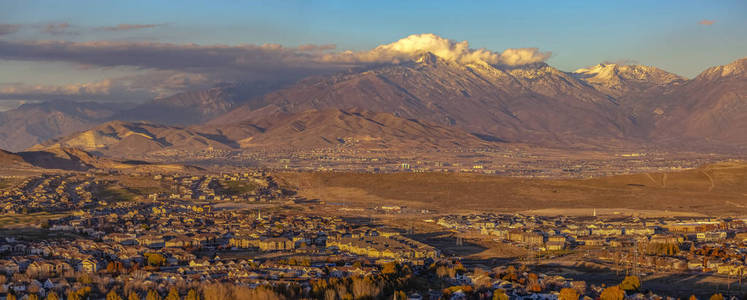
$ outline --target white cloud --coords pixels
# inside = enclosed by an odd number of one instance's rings
[[[495,52],[483,48],[477,49],[470,48],[467,41],[459,42],[441,37],[434,34],[415,34],[389,44],[381,45],[369,51],[333,53],[324,55],[322,61],[330,62],[359,63],[397,63],[404,60],[410,60],[426,52],[430,52],[443,59],[463,63],[472,63],[480,61],[495,65],[503,65],[514,66],[542,62],[550,57],[550,52],[541,52],[536,48],[525,48],[507,49],[502,52]]]

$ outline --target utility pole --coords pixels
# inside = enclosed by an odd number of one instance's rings
[[[739,280],[738,278],[739,285],[739,289],[741,295],[742,289],[742,281],[744,269],[742,268],[740,268],[739,271]]]
[[[638,244],[637,239],[634,239],[634,264],[633,275],[639,278],[640,281],[640,279],[638,271]]]

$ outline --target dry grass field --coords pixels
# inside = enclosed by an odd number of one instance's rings
[[[562,179],[554,180],[518,178],[471,174],[437,173],[408,173],[374,174],[323,172],[309,173],[290,172],[275,174],[282,184],[298,189],[301,196],[335,202],[368,207],[384,205],[399,205],[414,208],[428,208],[444,212],[468,212],[476,210],[499,212],[512,212],[543,209],[555,209],[558,215],[566,213],[565,208],[578,213],[578,209],[612,209],[607,211],[612,213],[619,208],[621,212],[642,211],[655,215],[693,215],[691,213],[717,215],[747,215],[747,164],[743,162],[724,162],[684,171],[664,173],[647,173],[587,179]]]

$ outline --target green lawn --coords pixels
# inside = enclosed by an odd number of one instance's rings
[[[257,187],[254,183],[243,181],[221,181],[220,186],[223,193],[230,196],[247,194],[256,191]]]
[[[113,202],[132,201],[136,199],[139,195],[123,187],[114,185],[109,185],[107,186],[102,186],[97,188],[93,194],[98,200],[102,200],[106,202]]]

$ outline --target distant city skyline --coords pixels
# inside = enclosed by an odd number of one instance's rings
[[[467,41],[470,49],[482,49],[499,55],[507,49],[535,48],[545,62],[565,72],[604,62],[630,63],[650,65],[690,78],[711,66],[726,64],[747,54],[747,4],[742,1],[646,1],[590,2],[583,1],[489,2],[454,3],[443,1],[372,2],[314,1],[251,1],[184,1],[179,3],[155,1],[108,2],[104,1],[5,1],[0,4],[0,99],[4,101],[35,101],[56,98],[107,101],[139,101],[234,80],[274,80],[338,69],[351,60],[337,58],[346,51],[363,53],[380,45],[391,44],[414,34],[430,33],[456,43]],[[355,63],[366,63],[366,59],[356,58]]]

